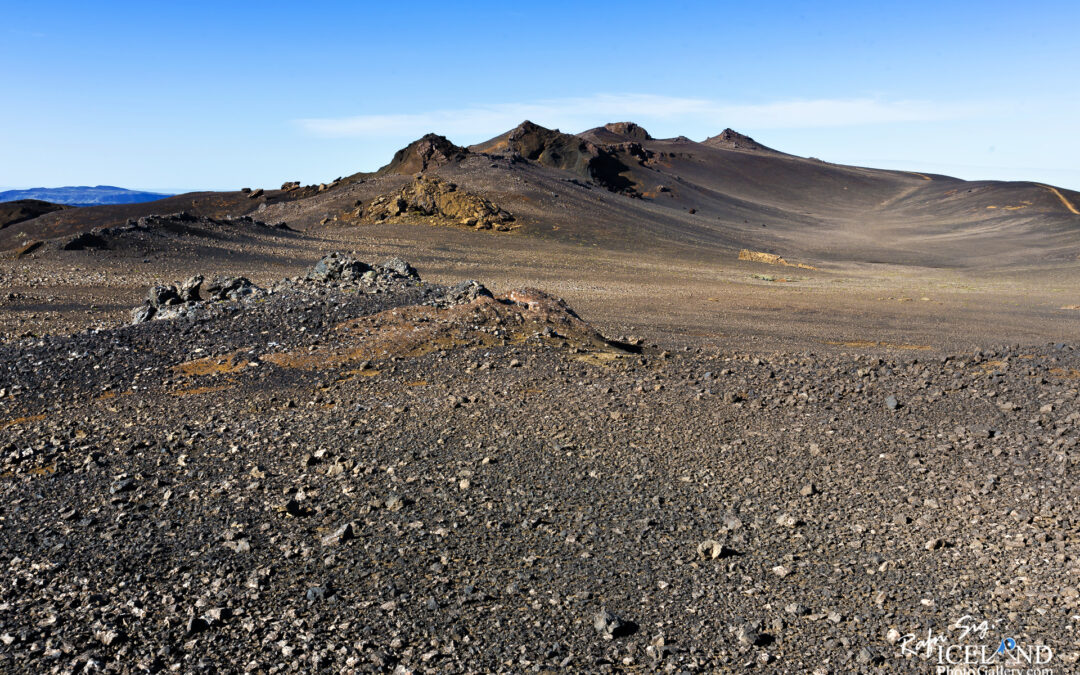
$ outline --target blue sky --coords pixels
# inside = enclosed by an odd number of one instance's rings
[[[766,2],[624,2],[587,8],[580,3],[291,3],[3,2],[0,50],[5,96],[0,109],[0,187],[108,184],[155,190],[224,189],[277,185],[286,180],[318,182],[385,164],[396,149],[431,130],[466,145],[496,135],[525,120],[576,132],[611,121],[633,120],[658,137],[685,135],[698,140],[731,126],[777,149],[837,162],[1008,180],[1031,180],[1080,189],[1080,38],[1080,3],[932,2],[878,3]]]

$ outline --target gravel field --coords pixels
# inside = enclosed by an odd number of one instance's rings
[[[233,299],[189,304],[181,318],[9,340],[0,346],[0,552],[8,572],[0,579],[0,669],[9,672],[776,672],[780,673],[935,672],[937,652],[929,637],[995,649],[1006,637],[1059,673],[1071,672],[1080,654],[1076,552],[1080,358],[1075,342],[985,346],[977,350],[890,349],[876,343],[767,351],[696,337],[606,340],[567,306],[535,290],[492,296],[480,286],[426,284],[397,263],[375,268],[340,256],[321,268]]]

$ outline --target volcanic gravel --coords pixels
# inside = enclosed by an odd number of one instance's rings
[[[838,353],[751,353],[645,345],[602,346],[558,333],[521,335],[502,325],[458,326],[466,337],[427,349],[312,369],[277,365],[269,355],[333,349],[340,323],[440,301],[448,289],[405,278],[376,286],[294,279],[257,298],[221,303],[207,315],[0,344],[0,639],[0,668],[9,672],[695,672],[930,672],[935,662],[902,652],[907,635],[946,634],[965,615],[994,623],[993,635],[1053,648],[1053,666],[1066,673],[1077,660],[1077,456],[1080,355],[1071,344],[941,355],[911,350],[863,357]]]

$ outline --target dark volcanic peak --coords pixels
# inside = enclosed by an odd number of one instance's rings
[[[510,149],[528,159],[553,168],[572,171],[587,176],[589,160],[597,154],[596,145],[572,135],[563,133],[557,129],[546,129],[527,120],[510,132],[507,138]]]
[[[380,174],[394,173],[408,175],[420,172],[435,167],[462,160],[469,153],[467,149],[456,145],[443,136],[430,133],[396,152],[390,163],[378,170]]]
[[[632,181],[622,174],[629,168],[625,161],[632,153],[630,148],[613,145],[598,144],[586,138],[542,127],[530,121],[525,121],[507,134],[486,144],[491,149],[507,150],[544,166],[574,173],[594,181],[609,190],[617,192],[632,192],[634,188]],[[637,143],[630,143],[638,154],[645,154]]]
[[[626,136],[633,139],[642,141],[647,140],[652,140],[651,136],[644,128],[633,122],[615,122],[604,125],[604,129],[615,134]]]
[[[708,138],[702,143],[705,145],[720,148],[757,150],[767,150],[771,149],[756,142],[755,140],[748,136],[727,128],[718,135]]]

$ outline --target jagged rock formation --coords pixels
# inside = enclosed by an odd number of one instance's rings
[[[389,164],[379,169],[378,173],[382,174],[393,173],[409,175],[464,159],[468,153],[467,149],[456,145],[449,141],[446,137],[434,134],[428,134],[397,152]]]
[[[743,249],[739,252],[738,259],[740,260],[782,266],[794,267],[811,270],[815,270],[818,268],[802,263],[791,263],[779,255],[765,252],[753,251],[747,249]]]
[[[629,170],[626,160],[641,162],[648,158],[648,152],[639,143],[633,142],[610,145],[597,144],[581,137],[542,127],[526,120],[503,137],[497,138],[481,149],[493,151],[508,150],[512,156],[536,162],[544,166],[577,174],[593,181],[611,191],[637,194],[637,189],[632,180],[623,174]],[[645,131],[639,127],[632,125],[636,130]]]
[[[652,137],[644,128],[633,122],[616,122],[604,125],[604,129],[616,134],[629,137],[641,141],[652,140]]]
[[[739,149],[746,150],[770,150],[770,148],[760,144],[752,138],[728,128],[716,136],[707,138],[702,144],[719,148]]]
[[[383,222],[396,219],[411,218],[422,218],[435,225],[457,225],[481,229],[494,229],[500,231],[510,231],[515,217],[487,199],[459,188],[454,184],[436,177],[420,176],[396,193],[377,197],[365,208],[359,207],[354,214],[372,222]]]

